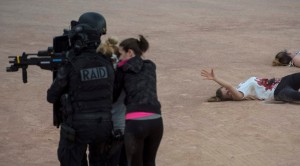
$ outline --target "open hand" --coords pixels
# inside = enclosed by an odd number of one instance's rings
[[[205,70],[201,70],[201,76],[205,78],[203,79],[210,80],[214,80],[215,78],[214,72],[212,68],[211,71],[212,72],[209,72]]]

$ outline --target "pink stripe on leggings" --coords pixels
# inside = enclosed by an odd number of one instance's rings
[[[133,119],[145,117],[153,115],[155,113],[145,112],[134,112],[130,113],[126,114],[126,115],[125,119],[128,120],[129,119]]]

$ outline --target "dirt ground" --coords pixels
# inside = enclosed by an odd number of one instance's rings
[[[145,35],[150,43],[150,49],[146,56],[157,64],[158,93],[162,106],[165,131],[157,157],[157,165],[163,166],[300,166],[300,112],[299,105],[285,104],[268,104],[263,101],[253,101],[210,103],[206,102],[207,98],[214,95],[215,89],[219,87],[216,83],[201,79],[200,70],[214,68],[217,75],[233,83],[237,84],[251,76],[266,77],[281,77],[290,73],[299,72],[300,68],[278,67],[272,67],[271,63],[275,53],[284,49],[295,51],[299,49],[300,43],[300,0],[160,0],[98,0],[83,1],[79,0],[50,1],[34,0],[0,0],[0,62],[2,70],[0,70],[0,159],[1,165],[12,166],[22,165],[27,166],[51,166],[59,164],[56,154],[59,135],[59,130],[52,126],[52,105],[46,102],[46,92],[50,85],[52,80],[51,72],[35,66],[28,67],[28,83],[23,85],[21,71],[13,73],[6,73],[5,68],[9,66],[8,56],[19,55],[23,52],[32,53],[43,50],[52,45],[52,38],[62,34],[64,28],[68,28],[71,20],[77,20],[82,13],[89,11],[95,11],[101,13],[106,17],[108,32],[104,38],[114,36],[121,40],[128,37],[136,37],[140,34]]]

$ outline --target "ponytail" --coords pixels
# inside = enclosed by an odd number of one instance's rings
[[[133,50],[135,55],[140,56],[147,51],[149,47],[149,43],[148,42],[143,35],[139,35],[139,39],[131,38],[126,39],[121,42],[120,45],[124,50],[126,52],[128,52],[129,49]]]
[[[139,35],[140,39],[138,42],[139,47],[142,52],[144,53],[148,50],[149,46],[149,44],[147,40],[145,39],[143,35]]]

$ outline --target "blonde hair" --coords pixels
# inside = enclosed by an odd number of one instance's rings
[[[118,41],[116,39],[112,38],[108,38],[105,42],[106,43],[101,43],[98,47],[96,51],[96,52],[101,53],[106,56],[110,57],[114,54],[118,54],[119,50],[118,52],[118,46],[117,48]]]

